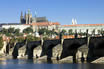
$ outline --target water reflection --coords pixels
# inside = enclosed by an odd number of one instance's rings
[[[2,59],[4,60],[0,60],[0,69],[10,69],[8,68],[13,69],[104,69],[104,65],[102,64],[97,64],[83,63],[78,64],[76,63],[60,63],[59,65],[58,61],[54,61],[49,59],[48,61],[44,60],[40,60],[32,59],[34,60],[20,59],[15,59],[17,60],[9,59]]]

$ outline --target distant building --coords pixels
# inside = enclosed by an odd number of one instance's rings
[[[35,13],[35,16],[33,18],[32,15],[29,9],[27,14],[26,11],[24,16],[23,17],[23,12],[21,12],[20,21],[21,24],[30,24],[36,22],[47,22],[49,21],[45,18],[47,17],[37,17]]]
[[[10,29],[8,28],[20,29],[20,32],[23,32],[24,29],[28,27],[32,27],[33,31],[34,32],[38,32],[39,29],[45,28],[49,30],[54,30],[52,29],[57,30],[59,30],[60,23],[56,22],[52,22],[48,21],[46,17],[37,17],[35,13],[35,15],[33,18],[32,15],[30,12],[30,10],[28,10],[28,13],[25,13],[24,17],[22,12],[21,11],[20,22],[21,23],[15,23],[1,24],[0,26],[1,28]]]
[[[28,13],[25,13],[24,17],[22,11],[21,13],[20,20],[20,24],[25,24],[23,25],[27,24],[25,25],[31,25],[33,29],[34,32],[38,32],[39,29],[45,28],[49,30],[55,29],[53,30],[58,30],[58,29],[60,25],[58,22],[53,22],[47,21],[49,20],[45,17],[37,17],[36,12],[34,17],[33,18],[31,13],[29,9],[28,12]]]
[[[73,18],[72,21],[72,25],[73,25],[77,24],[77,20]]]
[[[38,30],[44,28],[50,30],[54,30],[52,29],[56,30],[60,30],[59,29],[60,24],[57,22],[35,22],[37,23],[32,23],[31,26],[33,27],[33,31],[38,32]]]
[[[29,27],[30,27],[30,25],[18,24],[5,24],[1,26],[3,27],[1,28],[10,29],[8,28],[20,29],[20,32],[23,32],[23,30]]]
[[[87,29],[88,31],[88,33],[91,34],[94,32],[96,34],[98,34],[102,31],[100,30],[104,30],[104,24],[77,24],[73,25],[62,25],[60,28],[60,30],[64,30],[63,29],[67,31],[68,33],[69,30],[73,30],[71,31],[74,32],[75,34],[75,32],[79,33],[82,32],[86,32]]]

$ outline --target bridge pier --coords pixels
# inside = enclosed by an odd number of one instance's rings
[[[0,52],[0,54],[6,54],[6,51],[7,41],[4,41],[3,43],[3,47]]]
[[[13,59],[17,59],[17,58],[19,54],[18,55],[19,51],[18,53],[19,49],[20,48],[21,48],[25,46],[26,48],[25,44],[26,46],[27,41],[25,40],[22,42],[15,43],[17,44],[15,46],[12,53]]]
[[[33,59],[33,49],[29,48],[28,51],[27,56],[28,54],[28,59]]]
[[[79,51],[76,53],[76,58],[77,62],[80,62],[78,63],[83,62],[81,63],[86,62],[87,62],[87,53]]]
[[[77,63],[76,56],[76,54],[74,54],[73,57],[73,63]]]
[[[41,41],[32,41],[28,43],[26,49],[27,47],[27,51],[28,59],[33,59],[35,57],[36,58],[40,57],[41,51],[42,50]],[[38,51],[38,52],[37,53],[37,51]]]
[[[26,47],[24,46],[18,49],[18,54],[17,58],[20,58],[25,57],[26,51]]]
[[[13,59],[17,59],[18,53],[18,48],[19,47],[15,46],[12,54],[13,55]]]
[[[35,58],[39,58],[41,55],[42,50],[42,46],[41,45],[39,46],[35,48],[34,47],[33,54],[34,59]]]
[[[61,44],[59,44],[53,48],[52,51],[52,58],[54,59],[58,59],[56,60],[60,59],[60,58],[62,51],[63,48]]]

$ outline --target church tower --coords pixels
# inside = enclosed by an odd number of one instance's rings
[[[24,15],[25,20],[25,24],[28,24],[28,16],[25,11],[25,17]]]
[[[76,19],[72,19],[72,25],[73,25],[77,24],[77,20]]]
[[[20,21],[21,25],[23,22],[23,12],[21,12]]]
[[[27,15],[25,12],[25,24],[31,24],[32,22],[32,13],[31,15],[30,11],[29,9]]]

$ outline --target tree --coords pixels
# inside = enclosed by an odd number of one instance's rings
[[[92,34],[95,35],[95,29],[93,29]]]
[[[33,29],[30,27],[29,27],[25,29],[24,28],[23,33],[28,33],[26,34],[33,33]]]
[[[69,29],[68,33],[69,31],[69,35],[72,35],[73,34],[72,29]]]
[[[101,34],[101,30],[98,30],[98,34]]]
[[[0,50],[3,46],[3,40],[1,36],[0,39]]]
[[[39,35],[44,35],[44,34],[48,35],[49,34],[49,30],[44,28],[40,29],[39,30]]]
[[[40,29],[39,30],[39,35],[45,35],[43,36],[47,38],[44,39],[51,38],[55,35],[59,35],[53,30],[49,30],[44,28]]]
[[[32,36],[33,35],[28,35],[27,38],[28,43],[30,41],[36,41],[40,40],[40,38]]]
[[[15,29],[14,33],[19,33],[20,31],[20,29]]]
[[[21,35],[20,34],[20,29],[15,29],[14,34],[17,36]]]
[[[8,33],[12,34],[13,32],[14,34],[15,29],[13,28],[9,28],[8,31]]]
[[[101,31],[101,35],[104,36],[104,32],[102,28]]]
[[[66,32],[67,31],[63,29],[62,32],[62,34],[65,34]]]
[[[8,29],[3,28],[2,31],[3,35],[4,34],[8,33]]]
[[[45,31],[45,29],[39,29],[38,33],[39,31],[39,35],[43,35]]]

